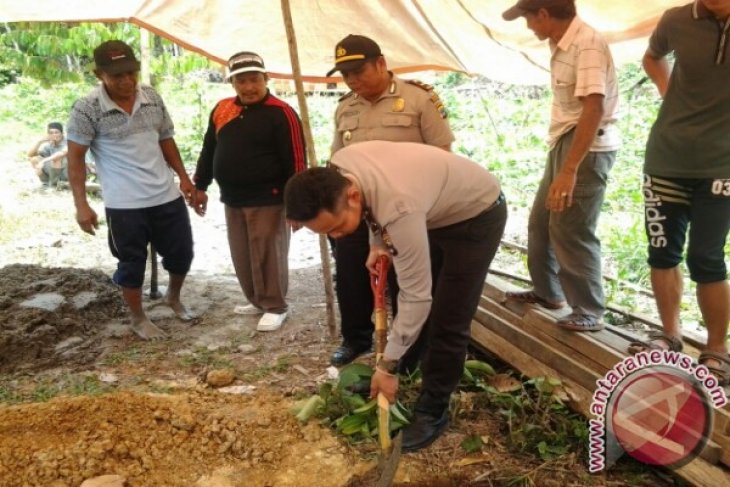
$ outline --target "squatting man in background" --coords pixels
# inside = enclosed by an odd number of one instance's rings
[[[379,255],[389,256],[396,270],[399,285],[398,308],[383,357],[378,363],[371,382],[371,397],[381,392],[394,403],[398,387],[398,362],[423,332],[428,335],[421,363],[423,381],[412,422],[404,429],[403,450],[414,451],[429,446],[447,428],[449,398],[461,378],[470,334],[470,325],[481,295],[488,268],[498,248],[507,217],[506,205],[495,176],[468,159],[429,145],[405,142],[366,141],[340,149],[333,156],[329,167],[312,168],[293,177],[285,188],[286,217],[316,232],[339,238],[356,231],[364,218],[371,234],[370,252],[364,265],[372,272]]]
[[[257,331],[273,331],[279,329],[287,318],[288,258],[290,231],[284,217],[283,196],[284,186],[291,176],[306,167],[305,146],[301,121],[291,106],[270,94],[267,85],[268,78],[263,59],[253,52],[239,52],[228,60],[228,77],[237,96],[220,100],[212,111],[194,177],[196,189],[194,210],[201,216],[205,214],[208,197],[205,192],[214,178],[219,185],[224,206],[230,252],[239,283],[250,305],[236,306],[234,312],[247,315],[262,315],[257,326]]]
[[[47,127],[47,132],[46,136],[37,141],[28,152],[32,168],[44,186],[55,189],[59,189],[59,182],[68,180],[67,167],[67,142],[63,132],[63,125],[58,122],[50,122]]]
[[[85,155],[91,149],[101,180],[108,232],[109,248],[119,262],[112,280],[121,287],[123,298],[130,311],[132,329],[141,339],[158,339],[167,335],[147,318],[142,303],[142,289],[147,258],[147,246],[151,242],[163,258],[162,265],[169,273],[169,283],[163,300],[181,320],[190,320],[191,316],[180,300],[180,292],[193,258],[192,232],[185,200],[192,206],[195,188],[185,171],[174,137],[174,127],[162,99],[152,87],[138,84],[140,64],[128,44],[115,40],[102,43],[94,50],[95,74],[101,83],[90,93],[74,103],[68,124],[68,157],[69,179],[73,194],[77,222],[82,230],[93,235],[99,226],[97,214],[89,205],[85,189],[86,174]],[[180,179],[178,190],[173,179],[173,170]]]
[[[538,39],[548,40],[551,52],[551,84],[553,99],[549,133],[549,152],[544,173],[535,197],[528,222],[528,267],[534,288],[529,291],[507,293],[507,300],[525,303],[536,303],[549,309],[561,309],[567,304],[572,312],[556,321],[559,327],[576,331],[597,331],[604,327],[605,298],[602,284],[601,247],[596,231],[609,173],[613,165],[620,142],[620,136],[617,126],[618,85],[612,57],[606,42],[598,32],[586,24],[577,16],[574,0],[521,0],[502,14],[505,21],[522,17]]]

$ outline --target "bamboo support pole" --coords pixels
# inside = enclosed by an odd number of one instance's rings
[[[310,168],[317,166],[317,158],[311,128],[307,104],[304,92],[296,39],[289,0],[282,0],[281,3],[287,38],[296,92],[301,115]],[[325,235],[319,235],[321,261],[325,291],[325,300],[327,316],[327,324],[329,332],[332,337],[336,337],[336,330],[334,312],[334,295],[329,253],[327,240]]]

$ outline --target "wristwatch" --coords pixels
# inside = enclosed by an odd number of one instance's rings
[[[391,360],[384,358],[386,357],[381,357],[376,364],[376,368],[380,370],[389,374],[394,375],[397,373],[398,365],[398,360]]]

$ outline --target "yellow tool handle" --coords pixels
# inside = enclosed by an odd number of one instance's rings
[[[391,449],[390,424],[390,404],[386,397],[381,393],[377,395],[379,431],[379,440],[381,449],[386,450]]]

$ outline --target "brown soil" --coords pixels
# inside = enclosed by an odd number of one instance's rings
[[[109,279],[115,264],[107,248],[104,224],[95,237],[85,236],[74,223],[71,195],[67,192],[42,192],[23,161],[0,153],[0,170],[8,176],[0,216],[4,228],[0,235],[0,487],[23,486],[55,487],[80,485],[83,480],[106,474],[122,474],[130,487],[181,486],[221,487],[370,485],[377,449],[374,443],[351,444],[315,421],[300,426],[288,411],[294,400],[315,393],[327,379],[328,356],[340,340],[327,331],[317,237],[303,231],[294,235],[290,257],[290,317],[279,332],[256,333],[257,318],[234,315],[234,306],[245,302],[230,265],[222,209],[213,194],[205,219],[192,215],[196,257],[183,291],[183,300],[197,317],[192,323],[182,323],[170,310],[150,299],[145,302],[150,318],[170,335],[160,342],[142,342],[131,333],[118,291]],[[448,432],[427,450],[402,457],[395,486],[533,485],[661,485],[660,479],[651,473],[632,474],[623,469],[609,476],[588,476],[583,460],[572,455],[546,463],[534,457],[513,455],[506,446],[504,421],[497,411],[466,407],[468,395],[463,395]],[[233,372],[235,386],[251,386],[247,394],[224,393],[205,384],[208,371],[221,369]],[[481,452],[469,454],[459,445],[470,435],[481,435],[485,445]],[[104,214],[100,200],[91,201],[99,216]],[[160,284],[165,285],[164,271],[160,268]]]

